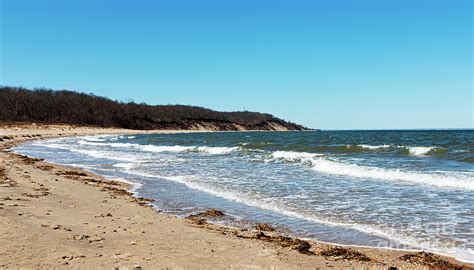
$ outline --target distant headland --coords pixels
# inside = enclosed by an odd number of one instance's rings
[[[220,112],[200,107],[181,105],[150,105],[142,103],[114,101],[108,98],[66,90],[55,91],[43,88],[28,89],[19,87],[0,86],[0,113],[0,122],[8,123],[31,122],[50,124],[65,124],[124,128],[128,129],[149,130],[157,129],[166,130],[197,130],[230,131],[263,130],[274,131],[311,130],[303,126],[283,120],[270,114],[246,111],[232,112]]]

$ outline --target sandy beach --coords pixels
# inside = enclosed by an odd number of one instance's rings
[[[0,251],[0,268],[15,269],[75,268],[88,269],[301,269],[472,269],[474,265],[459,262],[451,258],[420,252],[410,252],[371,248],[350,248],[288,238],[276,234],[263,224],[254,230],[248,231],[209,224],[205,219],[206,215],[221,215],[219,209],[186,219],[181,219],[160,213],[149,205],[149,199],[132,197],[127,184],[72,168],[53,164],[8,152],[8,148],[26,141],[55,137],[103,134],[134,134],[152,132],[180,132],[176,131],[144,131],[87,127],[26,125],[0,127]]]

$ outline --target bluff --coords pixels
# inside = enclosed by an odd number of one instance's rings
[[[0,122],[7,123],[32,122],[50,124],[66,124],[124,128],[144,130],[161,129],[206,130],[225,131],[262,130],[308,130],[303,126],[280,119],[270,114],[244,111],[234,112],[220,112],[201,107],[181,105],[150,105],[142,103],[116,101],[103,97],[66,90],[54,91],[50,89],[30,89],[15,87],[0,86]]]

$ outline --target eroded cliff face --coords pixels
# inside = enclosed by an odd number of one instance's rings
[[[222,131],[249,131],[253,130],[268,131],[292,131],[309,130],[301,126],[294,124],[290,124],[277,121],[266,121],[253,125],[244,125],[230,122],[226,121],[221,121],[201,119],[189,119],[183,121],[174,123],[172,122],[164,122],[156,123],[155,129],[165,129],[174,130],[178,129],[191,130]]]

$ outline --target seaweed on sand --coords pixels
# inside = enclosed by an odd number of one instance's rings
[[[372,261],[372,259],[366,255],[358,251],[346,248],[339,246],[326,246],[315,253],[319,255],[326,257],[330,257],[335,259],[338,260],[349,260],[368,261]]]
[[[211,209],[200,213],[188,216],[187,218],[191,219],[192,218],[199,218],[216,217],[220,217],[225,215],[223,212],[215,209]]]
[[[397,259],[408,262],[416,265],[420,265],[429,267],[429,269],[443,270],[454,269],[469,269],[462,266],[455,265],[448,261],[432,253],[422,251],[422,252],[413,253],[405,254]]]
[[[271,226],[265,223],[258,223],[255,225],[255,229],[258,231],[274,232],[275,230],[276,229]]]

